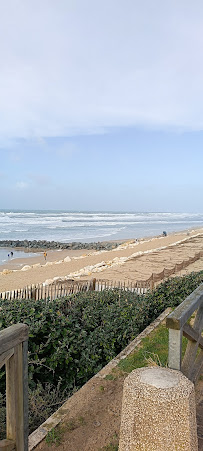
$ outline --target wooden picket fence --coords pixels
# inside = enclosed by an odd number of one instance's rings
[[[149,283],[150,279],[153,283],[154,286],[156,283],[166,279],[173,275],[177,274],[179,272],[196,261],[203,257],[203,251],[200,251],[193,256],[188,259],[181,262],[182,263],[177,263],[174,267],[169,269],[165,268],[159,273],[158,274],[154,273],[151,276],[148,280]]]
[[[39,299],[52,300],[57,299],[81,292],[94,291],[112,290],[116,288],[122,290],[128,290],[139,293],[144,293],[150,289],[150,284],[146,282],[141,281],[134,283],[129,283],[117,281],[99,280],[94,279],[90,280],[76,281],[68,282],[70,281],[58,282],[54,283],[46,286],[42,284],[27,286],[22,289],[13,290],[0,293],[0,299],[10,300],[21,299],[26,299],[41,300]]]
[[[154,273],[146,280],[140,280],[135,282],[127,281],[114,281],[98,279],[86,280],[70,280],[58,282],[58,281],[49,285],[41,284],[27,286],[21,289],[7,291],[0,293],[0,299],[14,300],[15,299],[28,299],[38,300],[43,299],[48,300],[52,300],[72,295],[81,292],[110,290],[117,289],[134,292],[139,294],[143,294],[152,289],[160,282],[179,272],[202,257],[203,257],[203,251],[201,251],[187,260],[177,263],[174,267],[169,269],[165,268],[159,273]]]

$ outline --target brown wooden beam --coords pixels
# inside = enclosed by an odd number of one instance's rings
[[[15,442],[11,440],[5,439],[0,441],[0,450],[3,451],[11,451],[16,450]]]
[[[28,327],[26,324],[22,324],[18,323],[20,324],[13,325],[1,331],[0,332],[0,353],[8,352],[7,351],[25,341],[28,339]]]
[[[183,328],[183,334],[188,340],[196,342],[199,340],[199,347],[202,349],[203,349],[203,337],[200,337],[200,340],[199,337],[199,333],[194,330],[190,325],[186,323]]]

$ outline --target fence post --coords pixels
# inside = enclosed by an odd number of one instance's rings
[[[169,332],[169,350],[168,357],[169,363],[168,363],[170,368],[178,370],[181,370],[181,366],[182,346],[182,329],[178,330],[172,329],[170,327]]]
[[[150,290],[153,290],[154,288],[154,283],[153,274],[152,272],[150,283]]]
[[[91,281],[90,285],[90,289],[91,291],[95,291],[96,285],[96,278],[93,278]]]
[[[13,441],[16,445],[16,451],[28,451],[28,375],[27,358],[28,342],[26,339],[25,341],[17,344],[14,348],[14,354],[6,361],[6,419],[7,439]]]
[[[31,300],[36,300],[36,286],[34,285],[32,286],[31,284]]]

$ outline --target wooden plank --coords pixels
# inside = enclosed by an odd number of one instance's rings
[[[6,433],[7,439],[16,441],[16,412],[15,391],[15,367],[14,354],[6,363]]]
[[[52,302],[54,299],[54,285],[51,285],[51,297],[50,298]]]
[[[187,297],[166,319],[166,326],[169,328],[178,330],[179,329],[184,326],[184,325],[194,312],[203,302],[203,283]]]
[[[203,365],[203,350],[201,350],[201,351],[197,357],[195,361],[195,363],[192,369],[190,377],[190,380],[195,383],[198,379],[200,377]]]
[[[9,350],[22,342],[27,340],[28,338],[28,327],[26,324],[22,324],[18,323],[20,324],[13,325],[1,331],[0,332],[0,347],[1,353],[5,352]]]
[[[199,342],[201,338],[201,334],[203,326],[203,303],[198,310],[196,316],[193,327],[194,333],[195,331],[198,335],[198,339],[195,341],[189,341],[186,349],[182,365],[182,372],[191,380],[192,373],[196,358]]]
[[[27,402],[28,398],[27,387],[28,386],[27,381],[27,341],[17,345],[14,350],[14,355],[6,362],[6,408],[7,430],[7,439],[13,440],[16,444],[16,449],[20,451],[28,451],[28,413]]]
[[[23,420],[23,424],[24,444],[24,450],[27,451],[28,449],[28,436],[29,432],[28,413],[28,340],[27,340],[22,343],[22,353],[23,373]]]
[[[23,388],[24,390],[23,377],[23,352],[22,343],[15,347],[14,354],[15,379],[15,392],[16,414],[16,446],[17,450],[27,451],[24,445],[24,393]]]
[[[38,287],[40,285],[36,284],[38,285],[35,285],[35,299],[37,302],[39,294]]]
[[[1,369],[3,365],[6,364],[7,360],[14,354],[14,348],[11,349],[5,352],[0,355],[0,367]]]
[[[11,451],[16,450],[15,443],[14,441],[6,439],[0,441],[0,450],[3,451]]]
[[[37,287],[38,286],[34,285],[32,287],[32,299],[35,300],[37,299]]]
[[[187,339],[192,341],[194,342],[198,342],[199,339],[199,346],[202,350],[203,348],[203,337],[201,337],[199,333],[193,329],[190,325],[186,323],[183,328],[183,334]]]

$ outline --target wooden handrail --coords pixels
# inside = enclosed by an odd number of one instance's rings
[[[188,320],[194,312],[203,302],[203,282],[199,287],[190,294],[167,318],[166,323],[168,328],[175,329],[180,329]]]
[[[199,287],[178,306],[166,319],[166,325],[169,329],[169,367],[173,369],[181,370],[191,381],[196,382],[200,374],[203,363],[203,337],[201,336],[203,328],[203,282]],[[183,360],[182,357],[182,338],[183,334],[188,340],[188,343]],[[196,310],[196,314],[193,326],[187,323],[188,321]]]
[[[18,324],[13,325],[1,331],[0,332],[0,355],[5,352],[25,341],[28,340],[28,327],[26,324],[22,324],[18,323]]]
[[[0,441],[0,450],[9,451],[15,450],[18,451],[28,451],[28,367],[27,362],[28,340],[28,326],[24,324],[15,324],[0,332],[0,365],[6,365],[6,439]]]

